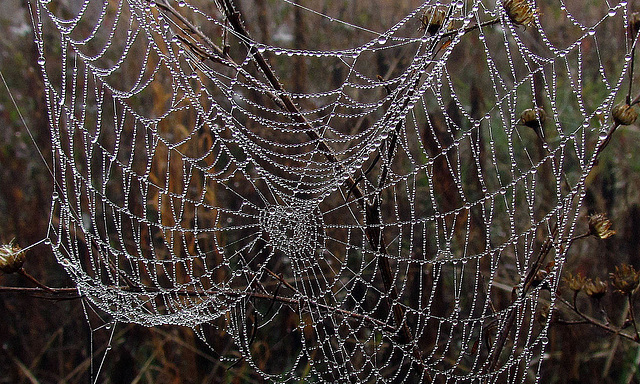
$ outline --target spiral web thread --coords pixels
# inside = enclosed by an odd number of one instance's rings
[[[177,324],[192,327],[216,349],[202,325],[221,319],[238,352],[265,379],[291,381],[413,382],[536,381],[540,371],[554,291],[576,222],[588,174],[611,121],[608,110],[624,96],[631,46],[625,35],[628,13],[626,1],[585,13],[582,2],[547,1],[529,5],[540,10],[527,28],[509,18],[502,3],[482,0],[419,4],[393,25],[378,32],[350,15],[286,0],[272,5],[274,13],[299,12],[317,29],[318,48],[271,43],[252,37],[260,22],[252,12],[238,12],[236,21],[227,19],[232,2],[85,1],[79,2],[39,1],[34,7],[34,22],[51,123],[56,189],[53,196],[51,242],[55,255],[92,303],[118,321],[148,325]],[[546,110],[542,128],[522,125],[521,112],[536,107]],[[294,91],[275,79],[299,72],[308,79],[306,88]],[[440,8],[447,17],[438,31],[418,27],[431,23]],[[534,280],[541,270],[548,272],[542,282]]]

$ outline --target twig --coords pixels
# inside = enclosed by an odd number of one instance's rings
[[[497,24],[500,22],[500,18],[496,18],[491,20],[462,29],[464,35],[465,34],[481,28],[492,25]],[[460,33],[460,29],[456,29],[442,34],[442,37],[449,37],[457,34]]]
[[[588,237],[592,235],[590,231],[587,231],[587,232],[580,235],[578,235],[570,239],[569,238],[568,244],[571,245],[574,241],[582,239]]]
[[[269,300],[274,300],[285,304],[296,305],[301,305],[301,302],[308,306],[331,313],[338,313],[344,316],[372,323],[388,332],[396,332],[395,328],[381,321],[366,315],[361,314],[319,303],[306,297],[300,300],[293,298],[287,297],[248,291],[224,290],[206,290],[202,291],[192,290],[178,290],[171,292],[180,296],[197,297],[205,297],[209,295],[224,295],[230,297],[245,297]],[[69,287],[61,288],[49,288],[49,290],[40,287],[36,288],[16,287],[12,287],[0,286],[0,293],[27,293],[39,298],[56,300],[65,299],[78,299],[85,296],[78,294],[78,289]],[[153,293],[168,292],[154,287],[146,287],[142,288],[138,287],[121,286],[119,287],[112,287],[125,292],[148,293]],[[60,298],[60,296],[71,295],[73,296]]]
[[[556,320],[559,324],[567,325],[578,324],[587,324],[595,326],[607,331],[615,335],[618,335],[629,340],[639,343],[639,340],[636,340],[635,337],[626,333],[621,331],[621,330],[602,323],[596,319],[593,318],[581,312],[576,306],[565,299],[558,295],[557,294],[557,299],[571,309],[576,314],[583,319],[582,322],[572,322]]]
[[[636,342],[640,342],[640,335],[638,331],[637,323],[635,318],[633,302],[632,301],[632,294],[630,293],[626,295],[628,300],[629,306],[629,310],[631,321],[633,325],[636,337],[635,340]]]
[[[65,300],[82,298],[84,296],[78,295],[78,288],[50,288],[46,289],[41,287],[34,288],[28,287],[14,287],[0,286],[0,293],[18,293],[27,294],[37,298],[52,300]],[[61,297],[66,296],[68,297]]]
[[[53,292],[51,288],[43,284],[34,277],[24,270],[24,268],[20,268],[17,272],[17,273],[26,278],[33,283],[38,287],[41,288],[46,291],[51,292]]]

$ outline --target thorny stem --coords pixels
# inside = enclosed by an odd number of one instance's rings
[[[584,321],[577,322],[573,322],[561,320],[554,320],[554,323],[562,324],[566,325],[587,324],[595,326],[613,334],[618,335],[629,340],[633,341],[637,343],[640,341],[633,336],[621,331],[621,329],[612,327],[582,313],[575,305],[563,298],[559,295],[555,295],[557,299],[564,304],[579,316]]]

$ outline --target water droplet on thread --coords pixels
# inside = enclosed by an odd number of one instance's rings
[[[380,36],[377,41],[379,43],[377,44],[384,45],[387,41],[387,37],[385,36]]]
[[[608,135],[606,131],[601,131],[599,134],[599,138],[600,140],[604,140],[606,139]]]

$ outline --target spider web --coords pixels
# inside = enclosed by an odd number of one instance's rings
[[[51,247],[84,296],[119,322],[133,322],[149,326],[173,324],[191,327],[216,350],[202,326],[222,318],[239,354],[264,379],[290,381],[468,382],[474,380],[521,382],[537,380],[559,276],[584,195],[587,178],[611,123],[608,110],[624,96],[623,82],[629,66],[626,2],[583,14],[583,5],[559,1],[539,2],[535,20],[526,28],[511,20],[501,2],[481,0],[419,4],[394,24],[377,31],[354,16],[286,0],[273,4],[272,13],[304,15],[321,32],[303,47],[288,42],[287,30],[271,42],[251,37],[262,21],[252,13],[235,9],[231,2],[86,1],[61,3],[43,0],[34,5],[34,22],[49,111],[56,185],[53,195]],[[546,118],[526,122],[520,113],[543,108]],[[440,13],[446,17],[437,32],[426,28]]]

